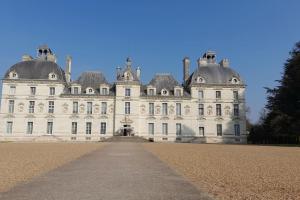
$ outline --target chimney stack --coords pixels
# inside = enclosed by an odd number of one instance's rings
[[[190,60],[188,57],[187,58],[186,56],[183,60],[183,79],[185,83],[188,79],[189,77]]]
[[[66,59],[66,68],[65,72],[66,76],[66,80],[68,83],[71,82],[71,68],[72,60],[71,56],[67,56]]]
[[[137,67],[136,72],[136,73],[138,80],[140,80],[141,72],[141,71],[140,67]]]
[[[220,61],[220,66],[223,67],[229,67],[229,59],[225,58]]]

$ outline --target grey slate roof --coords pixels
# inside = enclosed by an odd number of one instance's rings
[[[57,80],[64,81],[65,81],[65,74],[64,70],[59,67],[55,62],[42,60],[32,60],[28,61],[22,61],[16,64],[9,68],[5,74],[4,79],[9,78],[9,74],[11,71],[15,71],[18,75],[18,79],[37,79],[35,80],[43,79],[48,80],[49,78],[49,73],[55,73],[57,76]]]
[[[179,84],[172,75],[168,74],[156,74],[154,78],[150,81],[148,85],[151,85],[156,88],[157,95],[158,94],[160,94],[161,90],[164,88],[168,90],[170,92],[174,91],[174,87],[176,86],[180,86]]]
[[[191,75],[188,80],[188,84],[193,84],[197,83],[197,77],[200,76],[204,78],[206,84],[230,84],[233,77],[239,79],[240,83],[240,84],[244,84],[242,79],[239,74],[232,69],[228,67],[224,67],[216,63],[211,63],[213,64],[208,64],[205,66],[201,66],[196,69]]]
[[[98,88],[99,90],[100,84],[106,83],[104,84],[109,84],[106,80],[102,72],[83,72],[75,82],[81,85],[82,87],[82,91],[86,91],[84,90],[88,87],[91,87],[96,91]]]

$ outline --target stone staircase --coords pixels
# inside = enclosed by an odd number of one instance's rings
[[[135,136],[115,136],[108,138],[104,140],[101,141],[104,142],[130,142],[137,143],[148,142],[150,141],[146,139],[141,137]]]

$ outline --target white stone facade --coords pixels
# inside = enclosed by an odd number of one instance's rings
[[[101,73],[88,72],[82,75],[75,81],[70,81],[71,71],[71,57],[67,58],[66,71],[51,65],[56,64],[56,58],[47,46],[43,46],[38,49],[40,53],[36,59],[27,56],[25,60],[11,67],[4,76],[3,82],[1,108],[0,135],[0,141],[37,141],[41,140],[82,141],[99,141],[115,135],[134,135],[157,141],[188,141],[214,143],[246,143],[245,90],[245,85],[237,73],[230,69],[228,60],[222,60],[220,64],[215,63],[214,53],[208,52],[198,61],[199,65],[197,70],[189,75],[189,60],[184,59],[184,81],[181,85],[169,74],[157,74],[149,84],[142,84],[140,79],[141,69],[132,70],[130,58],[128,59],[124,70],[118,69],[116,81],[109,84]],[[224,76],[220,82],[219,74],[224,72]],[[45,48],[49,51],[44,53]]]

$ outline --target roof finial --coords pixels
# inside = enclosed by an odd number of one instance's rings
[[[132,61],[130,57],[127,57],[126,62],[126,64],[127,68],[131,67]]]

